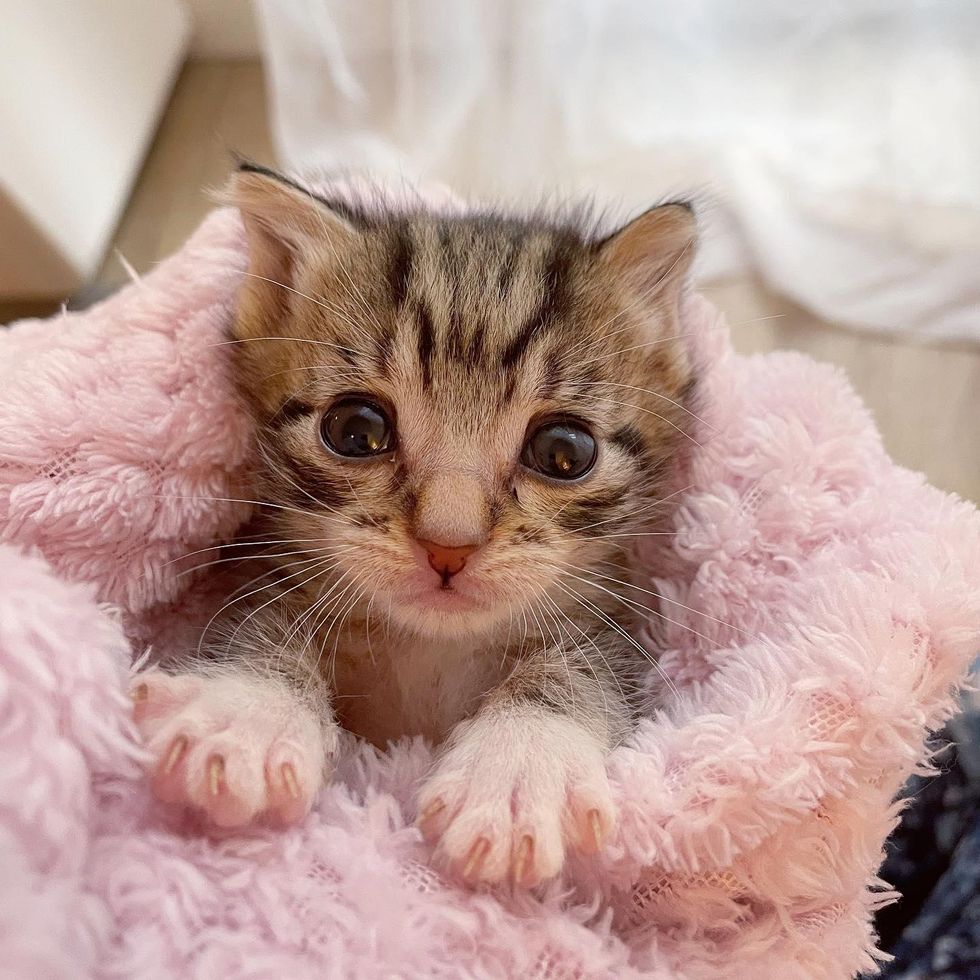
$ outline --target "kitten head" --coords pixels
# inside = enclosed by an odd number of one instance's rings
[[[695,247],[695,222],[689,206],[674,203],[651,209],[608,238],[596,239],[569,223],[477,213],[452,218],[422,211],[370,215],[314,195],[276,174],[246,166],[232,180],[227,197],[241,210],[251,259],[239,299],[234,345],[240,387],[258,423],[264,492],[276,537],[322,553],[323,563],[311,566],[318,591],[325,583],[345,590],[349,600],[389,612],[394,623],[434,636],[488,631],[590,600],[589,573],[620,559],[637,532],[654,524],[670,466],[688,427],[692,374],[684,350],[677,309]]]

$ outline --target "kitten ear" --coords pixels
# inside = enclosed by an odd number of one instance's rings
[[[360,233],[340,210],[282,175],[258,166],[243,163],[218,197],[219,202],[239,208],[246,233],[249,252],[248,275],[243,283],[239,301],[238,332],[248,334],[252,325],[258,327],[282,316],[290,304],[299,262],[305,257],[341,255],[352,246]]]
[[[686,283],[697,245],[697,225],[692,206],[685,203],[669,203],[649,209],[599,244],[599,256],[608,268],[631,283],[649,302],[675,304]]]

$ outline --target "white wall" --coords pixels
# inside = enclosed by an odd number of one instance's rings
[[[259,56],[259,42],[251,0],[183,0],[192,21],[192,32],[190,44],[190,57],[211,58],[253,58]]]
[[[84,4],[59,0],[0,0],[0,240],[0,296],[65,296],[95,271],[109,242],[182,61],[188,29],[186,11],[174,0],[85,0]]]

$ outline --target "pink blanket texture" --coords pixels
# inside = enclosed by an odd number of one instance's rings
[[[570,864],[560,880],[537,892],[464,888],[430,868],[428,847],[414,827],[414,789],[433,758],[432,748],[416,738],[384,753],[350,739],[338,773],[303,824],[287,831],[258,830],[216,837],[150,797],[126,691],[133,658],[182,643],[207,595],[207,579],[188,574],[184,556],[229,538],[247,515],[250,431],[231,390],[224,341],[246,255],[237,214],[216,211],[178,254],[98,307],[0,331],[0,975],[22,978],[529,978],[837,978],[876,967],[872,911],[893,896],[875,875],[898,810],[893,800],[909,773],[927,761],[923,737],[943,721],[980,645],[980,515],[889,460],[867,412],[838,371],[791,352],[748,358],[733,355],[722,316],[696,296],[685,303],[685,329],[705,376],[702,418],[671,535],[642,555],[653,608],[645,636],[678,689],[610,759],[620,817],[614,841],[599,857]]]

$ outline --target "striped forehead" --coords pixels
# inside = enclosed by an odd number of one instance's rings
[[[395,334],[399,345],[415,350],[422,383],[427,387],[459,376],[461,371],[506,378],[519,366],[529,367],[530,353],[550,337],[566,343],[588,325],[583,314],[578,280],[588,259],[587,247],[568,233],[477,220],[407,225],[398,230],[391,247],[389,280],[395,313]]]

